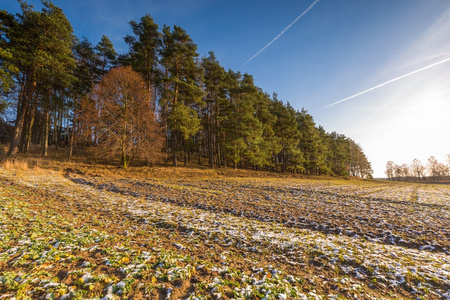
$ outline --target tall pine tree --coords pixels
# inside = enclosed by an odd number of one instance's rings
[[[169,141],[168,145],[168,149],[172,153],[173,165],[177,167],[177,156],[184,152],[186,161],[187,152],[189,151],[190,141],[201,128],[201,123],[198,114],[199,107],[203,106],[203,92],[200,86],[203,72],[197,61],[197,47],[193,42],[189,35],[180,27],[176,26],[171,31],[170,27],[164,26],[163,30],[162,65],[164,70],[162,94],[160,101],[162,112],[162,117],[165,119]]]
[[[32,127],[23,127],[26,121],[30,123],[37,103],[37,99],[35,94],[38,83],[52,81],[66,87],[72,79],[71,74],[75,66],[75,62],[72,55],[73,38],[71,25],[61,10],[49,1],[43,1],[44,8],[41,12],[33,11],[32,7],[23,2],[21,3],[22,13],[17,15],[17,25],[10,33],[8,39],[16,58],[19,70],[18,81],[20,90],[17,105],[17,115],[8,155],[16,154],[20,141],[26,140],[23,136],[25,131]],[[48,121],[48,112],[43,101],[44,119]],[[43,129],[47,132],[47,128]]]

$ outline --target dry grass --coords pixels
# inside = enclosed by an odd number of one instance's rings
[[[56,164],[59,167],[55,167],[53,163],[51,164],[45,163],[45,161],[37,159],[33,159],[22,157],[13,157],[9,158],[4,158],[0,163],[0,169],[4,169],[13,172],[17,178],[24,176],[28,176],[30,170],[34,175],[42,175],[48,173],[49,171],[53,171],[62,172],[61,165],[60,163]]]
[[[211,178],[276,178],[287,179],[292,178],[301,179],[324,180],[335,180],[337,177],[308,175],[263,171],[258,171],[228,168],[226,169],[210,169],[203,166],[197,166],[177,167],[158,165],[160,166],[132,166],[126,169],[122,169],[115,164],[97,164],[82,162],[76,159],[70,160],[52,157],[27,156],[6,159],[0,166],[8,170],[24,170],[31,169],[38,172],[38,169],[55,171],[61,173],[72,172],[94,176],[108,177],[112,179],[125,178],[137,178],[141,179],[156,178],[162,179],[179,178],[204,179]],[[351,179],[361,181],[360,177]]]
[[[11,159],[7,159],[3,162],[2,162],[0,166],[5,169],[8,170],[28,170],[29,168],[28,163],[27,161],[22,159],[10,158]]]
[[[4,153],[0,147],[0,160],[4,157],[0,167],[10,170],[11,169],[22,170],[31,169],[38,172],[38,168],[64,173],[68,171],[90,175],[108,177],[113,179],[124,178],[138,178],[142,179],[153,178],[167,179],[170,178],[195,178],[199,179],[212,178],[277,178],[287,179],[292,178],[302,179],[325,180],[333,180],[340,177],[330,176],[324,176],[308,175],[265,171],[265,170],[256,171],[252,170],[227,168],[227,169],[220,168],[210,169],[208,165],[203,160],[203,164],[198,164],[198,160],[194,157],[185,167],[181,161],[179,168],[169,165],[158,164],[151,166],[144,166],[138,162],[126,169],[120,169],[118,161],[111,159],[99,158],[90,150],[79,150],[69,160],[67,148],[54,149],[54,147],[50,147],[48,157],[42,157],[40,153],[39,145],[32,145],[29,152],[25,154],[18,154],[12,158],[6,158]],[[356,180],[360,181],[360,178],[347,178],[346,179]],[[6,146],[3,146],[3,151],[7,150]]]

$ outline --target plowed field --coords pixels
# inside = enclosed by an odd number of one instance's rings
[[[277,178],[263,178],[195,175],[159,176],[157,172],[144,176],[107,176],[71,169],[60,172],[40,170],[19,171],[0,169],[0,299],[303,299],[450,299],[450,187],[360,180]]]

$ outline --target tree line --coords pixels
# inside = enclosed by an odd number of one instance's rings
[[[388,179],[392,180],[407,181],[434,180],[441,181],[450,180],[450,155],[448,155],[446,162],[439,162],[433,155],[429,158],[425,166],[419,159],[414,159],[409,165],[405,163],[400,165],[396,164],[392,161],[388,161],[386,165],[386,169],[385,173]]]
[[[0,109],[6,108],[5,101],[16,109],[10,136],[8,155],[28,152],[31,144],[40,144],[43,156],[47,155],[50,145],[67,148],[69,157],[81,149],[93,149],[97,156],[119,158],[124,168],[133,160],[148,163],[164,162],[176,166],[195,159],[198,163],[220,168],[230,167],[287,171],[309,174],[331,174],[370,177],[372,173],[371,165],[360,146],[350,138],[335,132],[329,133],[315,123],[313,117],[304,109],[298,110],[280,100],[276,94],[269,95],[256,86],[252,75],[223,69],[213,52],[200,58],[195,44],[185,30],[178,26],[158,26],[149,14],[136,21],[130,21],[131,33],[124,38],[130,51],[118,55],[108,37],[103,36],[98,44],[94,45],[85,38],[75,38],[71,25],[62,10],[49,1],[42,0],[43,10],[37,11],[21,0],[21,13],[13,15],[3,10],[0,15],[0,79],[2,98]]]

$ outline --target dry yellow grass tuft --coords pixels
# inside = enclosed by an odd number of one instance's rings
[[[9,158],[11,159],[6,159],[0,166],[5,169],[8,170],[27,170],[29,169],[28,164],[29,163],[25,160],[13,158]]]
[[[35,175],[41,175],[46,174],[50,171],[45,168],[41,168],[39,163],[37,161],[24,158],[13,157],[11,158],[5,158],[0,164],[0,168],[9,171],[13,171],[16,177],[28,176],[30,171]]]

